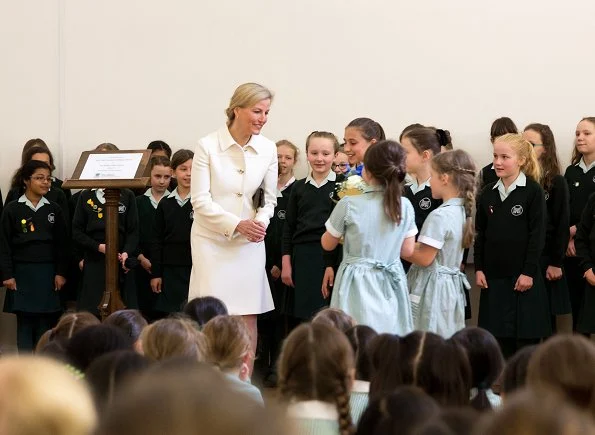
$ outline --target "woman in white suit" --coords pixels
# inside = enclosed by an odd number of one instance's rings
[[[265,250],[264,239],[269,221],[273,214],[276,203],[276,192],[278,172],[276,146],[273,142],[259,134],[266,122],[273,95],[267,88],[255,83],[246,83],[236,89],[226,110],[227,125],[199,140],[193,160],[191,188],[191,200],[194,212],[194,219],[191,236],[192,256],[192,272],[190,281],[189,298],[211,296],[221,299],[226,305],[230,314],[243,315],[251,331],[253,352],[256,348],[257,333],[256,315],[275,309],[265,270]],[[260,201],[254,201],[255,195],[261,197]],[[264,195],[257,195],[261,188]]]

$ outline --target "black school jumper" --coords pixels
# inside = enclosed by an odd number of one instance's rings
[[[481,290],[478,326],[488,330],[498,339],[538,339],[551,335],[551,323],[546,292],[539,264],[539,260],[544,247],[546,218],[546,204],[544,192],[539,184],[527,177],[526,186],[517,186],[503,202],[497,189],[493,189],[495,183],[489,184],[482,190],[477,205],[474,255],[476,271],[484,271],[489,288]],[[524,292],[514,291],[515,282],[522,273],[533,278],[533,287]]]
[[[81,192],[73,220],[73,241],[83,256],[84,263],[76,309],[88,311],[98,315],[98,307],[105,289],[105,254],[98,252],[99,244],[105,243],[105,204],[100,203],[97,198],[95,190],[85,190]],[[119,253],[125,252],[129,254],[129,263],[138,263],[133,257],[138,248],[139,233],[138,216],[134,194],[128,189],[122,189],[120,196],[118,229]],[[120,290],[124,304],[131,309],[137,308],[136,287],[134,276],[134,269],[125,274],[119,264]]]
[[[577,225],[577,232],[575,238],[575,246],[582,273],[594,268],[595,260],[595,193],[590,196],[584,209],[581,220]],[[591,286],[585,279],[585,289],[583,302],[579,314],[576,330],[581,333],[590,334],[595,332],[595,286]]]
[[[139,218],[139,247],[136,256],[142,254],[152,262],[150,251],[153,245],[155,237],[154,226],[155,222],[156,210],[151,203],[151,199],[143,194],[136,197],[137,210]],[[136,275],[138,306],[143,315],[153,321],[153,313],[157,295],[152,292],[150,285],[151,275],[143,268],[139,266]]]
[[[161,292],[157,296],[154,310],[165,313],[179,312],[188,298],[189,285],[192,263],[190,236],[193,219],[193,209],[189,199],[183,206],[179,205],[175,197],[165,197],[159,202],[155,217],[153,246],[151,250],[152,270],[152,278],[162,278]]]
[[[16,291],[7,290],[4,310],[17,314],[17,334],[19,350],[31,350],[44,332],[53,327],[61,311],[59,293],[55,291],[55,275],[66,277],[68,248],[69,242],[67,227],[62,210],[56,202],[45,203],[35,211],[23,202],[14,201],[6,205],[1,221],[0,250],[2,280],[15,278],[17,287]]]
[[[570,198],[570,218],[569,225],[573,226],[579,223],[584,208],[588,201],[590,195],[595,192],[595,166],[585,173],[581,167],[577,165],[571,165],[567,168],[564,176],[568,186]],[[566,257],[564,263],[569,291],[573,317],[573,327],[575,331],[576,329],[585,292],[585,281],[583,277],[583,271],[580,265],[580,260],[576,257]]]
[[[485,166],[480,170],[479,177],[479,186],[478,188],[480,192],[483,188],[489,184],[496,183],[499,179],[493,167],[493,163],[489,163],[489,164]]]
[[[302,179],[295,182],[289,198],[283,235],[282,250],[282,255],[291,255],[294,288],[293,292],[293,303],[292,316],[304,320],[310,319],[315,313],[329,305],[330,299],[324,299],[321,292],[322,284],[326,266],[321,243],[321,238],[325,231],[325,224],[334,208],[335,204],[331,198],[335,190],[335,184],[345,179],[338,175],[336,181],[328,181],[322,186],[318,188]],[[338,264],[332,266],[337,269]]]

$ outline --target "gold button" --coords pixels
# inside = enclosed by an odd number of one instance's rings
[[[225,237],[229,237],[229,232],[227,231],[224,232]]]
[[[243,194],[239,192],[235,194],[238,196],[236,197],[242,197],[243,195]]]
[[[245,171],[242,169],[238,169],[238,171],[240,174],[244,174]]]

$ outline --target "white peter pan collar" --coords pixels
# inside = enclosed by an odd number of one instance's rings
[[[584,158],[581,158],[578,164],[575,165],[579,167],[584,171],[582,172],[586,173],[587,172],[594,167],[595,167],[595,161],[593,161],[588,167],[584,161]]]
[[[18,200],[19,203],[23,203],[35,212],[40,209],[43,205],[48,204],[50,204],[49,200],[47,200],[43,195],[36,206],[34,206],[32,202],[27,198],[25,194],[23,194]]]
[[[330,170],[326,178],[322,180],[321,184],[317,184],[315,180],[314,180],[312,176],[312,172],[309,173],[305,180],[305,184],[309,183],[318,188],[322,187],[323,186],[329,182],[335,182],[336,180],[337,175],[334,171]]]
[[[526,175],[521,171],[518,176],[508,188],[506,189],[501,179],[494,185],[492,189],[497,189],[499,192],[502,201],[504,201],[511,193],[513,191],[518,187],[526,187]]]
[[[311,419],[334,420],[338,420],[338,412],[335,404],[314,400],[309,401],[304,401],[292,403],[287,407],[287,413],[289,417],[299,419]]]
[[[369,393],[370,387],[370,382],[366,381],[358,380],[354,380],[352,387],[352,392],[357,393]]]

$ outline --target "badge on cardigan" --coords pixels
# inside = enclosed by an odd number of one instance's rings
[[[98,205],[94,204],[93,200],[91,198],[87,200],[87,204],[90,205],[91,209],[96,213],[98,218],[101,219],[103,218],[102,208],[97,206]]]
[[[126,211],[126,207],[123,203],[119,203],[118,209],[118,213],[121,214],[125,213]]]
[[[546,201],[549,200],[550,196],[549,192],[545,192],[545,197]]]
[[[190,211],[189,215],[189,219],[192,220],[193,220],[193,211]]]
[[[55,220],[55,215],[54,213],[50,213],[48,216],[48,222],[52,224],[54,224]]]
[[[523,214],[523,207],[520,205],[514,205],[511,210],[511,214],[514,216],[519,216]]]
[[[277,214],[277,217],[281,220],[285,220],[286,218],[286,211],[284,210],[279,210]]]
[[[424,210],[428,210],[431,206],[431,202],[430,198],[426,197],[422,199],[421,199],[419,203],[419,205],[420,209]]]

